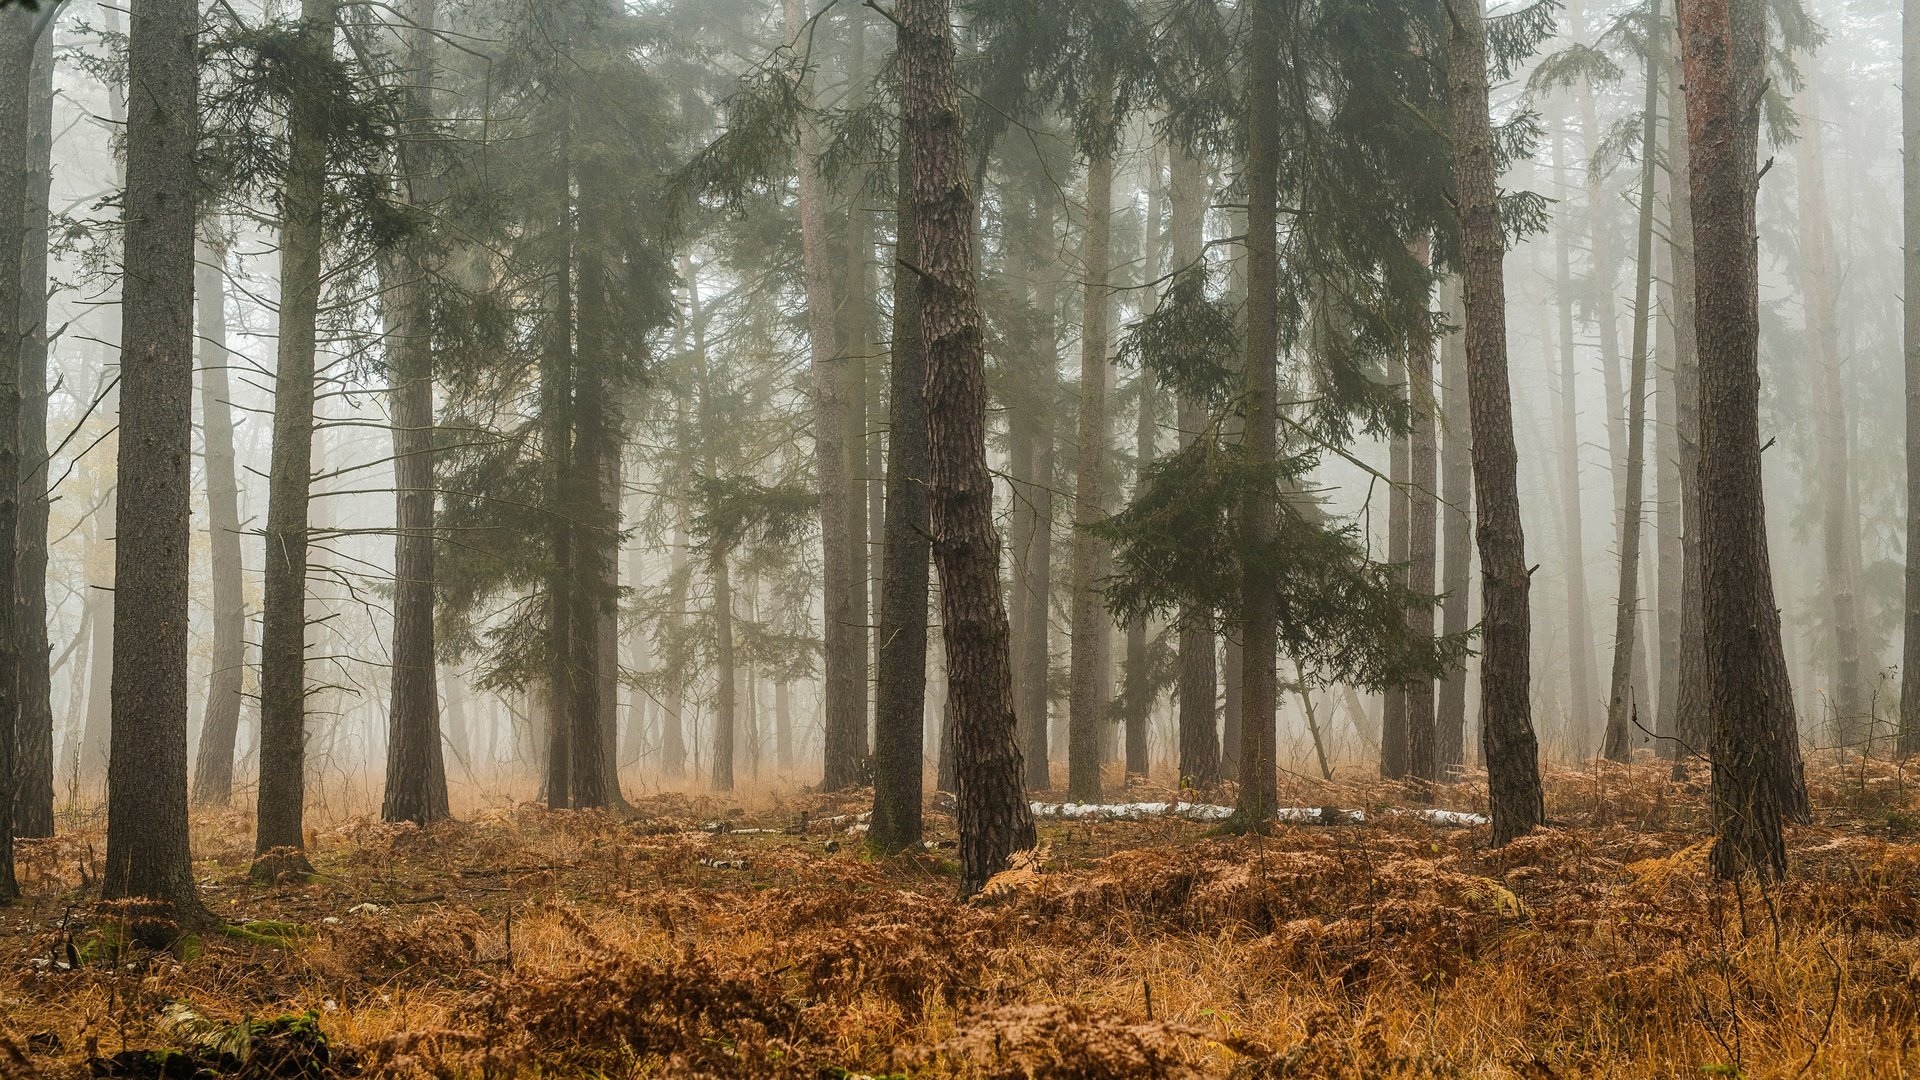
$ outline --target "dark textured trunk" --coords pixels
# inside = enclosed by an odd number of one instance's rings
[[[261,736],[256,852],[304,847],[303,815],[306,693],[306,581],[314,428],[316,325],[323,257],[322,215],[326,181],[328,104],[317,88],[297,88],[289,105],[288,164],[281,213],[281,301],[267,523],[261,689]],[[303,0],[301,47],[318,55],[330,54],[334,40],[334,0]]]
[[[1245,177],[1248,203],[1246,236],[1248,297],[1245,340],[1244,445],[1249,461],[1260,466],[1277,461],[1278,275],[1277,227],[1279,152],[1279,51],[1276,0],[1251,0],[1248,11],[1247,138]],[[1276,582],[1271,568],[1262,560],[1249,560],[1243,566],[1241,640],[1244,647],[1241,694],[1242,714],[1239,762],[1240,789],[1235,815],[1244,829],[1264,829],[1276,802],[1277,618]],[[1273,490],[1252,490],[1243,498],[1240,524],[1246,545],[1259,550],[1273,543],[1278,523]]]
[[[1435,407],[1433,343],[1429,335],[1420,332],[1409,349],[1406,370],[1412,414],[1409,448],[1408,500],[1409,504],[1407,585],[1417,597],[1435,595],[1438,521],[1438,456]],[[1421,676],[1406,686],[1404,700],[1408,775],[1432,781],[1439,776],[1436,766],[1435,687],[1433,679]],[[1431,604],[1420,600],[1408,610],[1409,631],[1417,642],[1432,642],[1434,632],[1434,612]],[[1415,254],[1424,265],[1430,259],[1430,242],[1423,237],[1415,246]],[[1304,684],[1301,697],[1306,705]]]
[[[51,181],[53,74],[53,31],[50,26],[39,34],[30,61],[28,152],[26,156],[19,337],[19,433],[20,475],[17,579],[19,647],[16,777],[13,825],[16,835],[34,837],[53,836],[53,723],[46,587],[49,506],[47,457],[48,365],[47,286],[49,185]]]
[[[105,898],[148,897],[171,903],[176,917],[191,923],[205,917],[197,899],[189,851],[187,791],[187,677],[193,368],[194,200],[180,197],[195,184],[198,11],[190,0],[142,0],[131,19],[127,79],[134,88],[127,123],[122,339],[119,435],[114,608],[120,632],[114,640],[107,839],[102,894]],[[11,475],[0,481],[0,492],[13,490]]]
[[[610,292],[610,274],[619,272],[618,257],[595,230],[576,232],[576,347],[573,369],[573,449],[568,469],[567,505],[573,522],[572,561],[569,571],[572,667],[570,704],[572,805],[577,808],[601,808],[623,804],[607,747],[611,716],[603,703],[607,665],[605,624],[617,600],[616,565],[619,509],[609,483],[609,469],[618,469],[620,419],[614,403],[614,372],[621,360],[613,325],[620,316]],[[612,219],[614,181],[604,165],[585,157],[576,170],[580,220],[593,223]],[[585,108],[580,115],[583,138],[596,142],[605,137],[598,108]]]
[[[993,520],[993,483],[986,460],[986,389],[984,343],[972,258],[974,205],[967,178],[947,0],[900,0],[896,5],[904,151],[909,159],[911,206],[917,224],[922,328],[926,363],[925,403],[928,420],[930,518],[934,560],[938,569],[956,777],[963,892],[976,891],[1017,851],[1033,846],[1036,832],[1023,788],[1012,697],[1008,629],[999,580],[1000,542]]]
[[[809,114],[800,120],[795,158],[812,374],[814,443],[820,502],[822,563],[824,700],[825,724],[823,790],[838,790],[858,784],[867,747],[864,623],[857,620],[855,592],[866,587],[856,579],[855,564],[865,538],[849,534],[851,489],[845,435],[846,359],[837,336],[834,256],[829,249],[824,185],[816,170],[823,139]],[[803,0],[784,0],[785,30],[791,40],[804,34]],[[811,89],[804,81],[794,88],[799,100],[811,102]]]
[[[1473,539],[1470,503],[1472,496],[1472,466],[1464,336],[1456,329],[1442,339],[1440,360],[1444,433],[1440,453],[1441,518],[1443,523],[1442,633],[1450,636],[1463,634],[1470,628],[1470,579]],[[1464,664],[1450,671],[1440,684],[1435,711],[1435,754],[1437,770],[1442,779],[1451,779],[1465,763],[1465,743],[1467,680]],[[1442,288],[1444,318],[1449,326],[1459,327],[1463,320],[1458,277],[1449,277]]]
[[[1644,643],[1638,640],[1641,546],[1645,461],[1646,397],[1654,226],[1655,145],[1659,106],[1658,49],[1648,60],[1642,120],[1634,314],[1628,385],[1626,465],[1620,515],[1619,571],[1616,604],[1615,644],[1602,753],[1609,760],[1628,762],[1637,735],[1630,727],[1630,711],[1637,713],[1637,702],[1645,698],[1644,672],[1636,672],[1635,659],[1644,655]],[[1660,0],[1652,0],[1652,21],[1660,21]]]
[[[871,216],[858,198],[866,183],[864,163],[857,159],[847,174],[835,181],[853,194],[847,204],[844,238],[846,244],[838,306],[842,321],[843,372],[841,445],[846,456],[843,471],[847,486],[844,502],[847,515],[846,538],[849,549],[846,617],[851,625],[848,682],[859,687],[860,756],[865,757],[869,727],[867,694],[873,633],[870,628],[879,611],[870,604],[876,550],[869,547],[868,492],[870,484],[867,474],[869,367],[878,350],[872,339],[873,309],[869,276],[874,240]],[[851,110],[862,109],[866,97],[865,46],[866,8],[857,4],[846,8],[849,38],[845,75],[847,90],[841,107]]]
[[[18,897],[13,850],[17,824],[17,736],[21,712],[18,680],[21,639],[17,599],[19,494],[19,377],[27,335],[25,294],[38,287],[25,278],[24,232],[30,169],[28,159],[31,72],[36,34],[47,30],[38,14],[18,7],[0,13],[0,905]]]
[[[238,727],[244,699],[246,611],[241,546],[233,414],[224,304],[226,247],[216,244],[203,246],[196,272],[201,378],[201,395],[206,469],[212,592],[213,652],[207,703],[193,777],[192,800],[201,806],[224,807],[230,802]]]
[[[1903,758],[1920,752],[1920,559],[1912,556],[1920,550],[1920,167],[1914,156],[1920,153],[1920,0],[1902,0],[1902,133],[1906,156],[1902,174],[1904,255],[1903,343],[1906,412],[1905,429],[1907,494],[1906,515],[1907,530],[1903,634],[1903,652],[1898,751]]]
[[[1068,799],[1097,802],[1101,795],[1101,743],[1110,703],[1105,691],[1109,616],[1097,586],[1104,564],[1102,544],[1089,528],[1106,517],[1106,472],[1111,436],[1108,405],[1108,335],[1112,298],[1109,283],[1114,153],[1103,141],[1089,149],[1086,184],[1086,218],[1081,259],[1084,299],[1081,336],[1071,596],[1070,689],[1068,724]],[[1111,119],[1112,80],[1110,75],[1098,78],[1092,88],[1097,129]]]
[[[390,396],[396,494],[393,659],[383,820],[426,823],[450,816],[441,737],[434,624],[435,545],[433,336],[427,240],[413,237],[389,263]],[[406,35],[411,129],[397,147],[401,193],[408,204],[423,210],[434,203],[432,168],[428,156],[428,118],[435,115],[432,89],[434,0],[411,0]]]
[[[920,265],[908,163],[903,157],[900,167],[897,237],[892,281],[893,314],[888,423],[883,585],[877,648],[874,795],[869,841],[879,852],[892,853],[918,844],[922,836],[922,801],[930,560],[926,482],[928,471],[925,358],[918,299],[919,285],[911,267]]]
[[[1697,279],[1700,383],[1700,476],[1704,635],[1713,760],[1712,807],[1717,837],[1710,860],[1716,875],[1728,878],[1749,870],[1765,878],[1785,875],[1782,732],[1793,730],[1793,712],[1773,593],[1766,539],[1758,413],[1755,205],[1757,120],[1752,110],[1764,33],[1758,0],[1690,0],[1681,7],[1681,43],[1687,90]]]
[[[1477,530],[1483,578],[1481,693],[1481,742],[1489,778],[1493,844],[1499,845],[1531,831],[1544,818],[1537,743],[1530,715],[1529,682],[1530,656],[1529,583],[1519,505],[1506,341],[1503,234],[1500,223],[1489,109],[1486,24],[1479,0],[1448,0],[1451,16],[1449,62],[1456,196],[1460,218],[1463,303]]]
[[[1183,611],[1179,624],[1178,729],[1179,777],[1203,789],[1217,783],[1221,774],[1220,745],[1217,728],[1218,698],[1217,643],[1211,611]],[[1171,156],[1171,241],[1174,275],[1204,275],[1203,251],[1207,185],[1205,167],[1197,156],[1185,148],[1175,147]],[[1204,434],[1209,412],[1203,402],[1183,395],[1178,404],[1178,425],[1182,442],[1189,446]]]

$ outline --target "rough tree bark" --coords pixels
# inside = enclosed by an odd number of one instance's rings
[[[390,405],[393,429],[396,500],[393,661],[383,820],[428,823],[450,816],[441,737],[434,625],[435,529],[433,444],[434,412],[433,336],[427,240],[414,236],[390,262]],[[409,122],[397,149],[401,194],[409,205],[423,211],[434,202],[429,119],[435,115],[433,102],[435,0],[413,0],[407,13],[410,25],[405,31]]]
[[[213,652],[207,701],[193,776],[193,803],[210,807],[224,807],[230,802],[238,727],[244,699],[246,608],[241,550],[233,413],[224,303],[226,247],[219,239],[210,237],[201,247],[196,272],[204,449],[206,474],[213,604]],[[210,230],[213,222],[203,220],[203,230]]]
[[[1519,507],[1506,341],[1503,231],[1500,223],[1489,109],[1486,24],[1480,0],[1448,0],[1450,34],[1449,69],[1457,203],[1460,215],[1462,283],[1478,543],[1483,577],[1483,624],[1481,675],[1481,742],[1489,777],[1493,844],[1501,845],[1534,829],[1544,818],[1537,743],[1530,715],[1529,684],[1530,655],[1529,584]]]
[[[548,661],[546,803],[555,810],[572,805],[573,727],[569,711],[574,700],[573,593],[574,530],[569,502],[572,491],[573,392],[575,299],[574,284],[573,166],[571,140],[572,106],[564,86],[549,104],[556,141],[548,211],[552,228],[553,264],[550,307],[539,364],[541,434],[550,498],[559,502],[547,514],[547,548],[546,589]]]
[[[1755,212],[1758,73],[1764,28],[1757,0],[1690,0],[1680,8],[1690,147],[1700,366],[1700,477],[1705,674],[1712,727],[1712,808],[1717,837],[1709,860],[1717,876],[1733,877],[1749,870],[1762,877],[1783,877],[1787,867],[1781,820],[1786,813],[1782,755],[1794,718],[1768,559],[1759,432]]]
[[[1676,422],[1682,526],[1682,578],[1680,602],[1673,755],[1675,779],[1684,779],[1688,757],[1707,754],[1710,736],[1705,671],[1700,524],[1699,365],[1690,152],[1684,88],[1676,33],[1668,54],[1669,86],[1675,102],[1669,109],[1667,156],[1671,191],[1668,239],[1673,264]]]
[[[902,155],[899,167],[895,260],[892,270],[893,312],[891,348],[882,593],[876,667],[874,802],[868,841],[880,852],[891,853],[916,845],[921,839],[930,556],[927,493],[928,460],[925,361],[915,268],[920,264],[909,161]]]
[[[19,431],[20,479],[17,560],[19,710],[16,728],[16,791],[13,822],[16,835],[34,837],[53,836],[53,725],[46,583],[48,552],[48,303],[47,280],[49,191],[52,175],[53,32],[50,25],[33,40],[30,65],[19,334]]]
[[[1410,498],[1411,444],[1408,432],[1392,433],[1389,440],[1387,561],[1398,585],[1408,585],[1411,502]],[[1404,685],[1388,686],[1382,694],[1380,769],[1382,777],[1395,780],[1404,779],[1409,771],[1408,691]],[[1396,354],[1387,360],[1386,380],[1397,394],[1410,396],[1406,357]]]
[[[1107,395],[1109,330],[1112,296],[1109,288],[1114,150],[1103,134],[1111,120],[1113,85],[1111,73],[1096,78],[1094,89],[1095,128],[1103,132],[1087,150],[1086,211],[1082,256],[1083,297],[1072,560],[1069,711],[1068,720],[1068,799],[1096,802],[1101,796],[1101,739],[1110,706],[1103,690],[1106,661],[1105,639],[1110,619],[1096,584],[1104,565],[1103,546],[1089,528],[1106,517],[1106,469],[1111,437]]]
[[[947,0],[900,0],[896,5],[904,148],[911,172],[911,204],[917,224],[921,313],[926,363],[925,403],[928,421],[930,515],[933,555],[939,574],[949,700],[948,719],[954,734],[963,892],[977,891],[1016,851],[1033,846],[1036,832],[1023,789],[1012,697],[1007,621],[999,581],[1000,543],[993,521],[993,484],[986,459],[984,342],[972,260],[974,202],[968,185]]]
[[[297,81],[289,107],[287,172],[281,207],[281,301],[267,523],[262,645],[260,770],[255,853],[304,848],[303,813],[304,788],[306,595],[314,423],[316,327],[323,254],[322,221],[327,169],[328,104],[316,79]],[[309,63],[318,64],[334,48],[335,0],[303,0],[300,45]],[[261,864],[260,873],[271,874],[285,867]]]
[[[193,368],[193,233],[198,206],[185,194],[194,190],[197,131],[197,10],[192,0],[140,0],[132,13],[128,51],[129,111],[127,128],[120,422],[117,464],[121,496],[116,512],[115,634],[104,898],[147,897],[169,904],[183,924],[206,919],[196,894],[189,850],[187,792],[187,664]]]

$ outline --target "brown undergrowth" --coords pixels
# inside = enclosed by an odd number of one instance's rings
[[[1706,877],[1701,791],[1652,763],[1553,773],[1548,796],[1554,827],[1490,852],[1485,829],[1445,829],[1381,813],[1362,826],[1282,826],[1266,837],[1226,838],[1181,821],[1043,823],[1044,857],[986,902],[956,902],[948,817],[929,815],[937,843],[925,853],[876,861],[845,828],[861,797],[750,795],[736,804],[667,793],[640,800],[630,818],[509,806],[426,830],[350,820],[312,836],[313,877],[254,884],[233,813],[197,824],[204,897],[230,930],[184,938],[150,907],[97,904],[98,825],[23,845],[24,901],[0,913],[0,1076],[894,1076],[1020,1078],[1212,1077],[1895,1076],[1920,1066],[1912,1034],[1920,1011],[1920,815],[1911,779],[1889,763],[1811,766],[1817,823],[1791,832],[1792,881],[1770,887],[1713,885]],[[1375,810],[1427,800],[1427,793],[1364,781],[1331,785],[1295,781],[1287,801]],[[1482,777],[1437,792],[1444,806],[1470,810],[1485,795]]]

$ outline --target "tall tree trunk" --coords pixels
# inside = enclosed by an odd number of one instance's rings
[[[243,704],[247,613],[242,566],[233,413],[224,303],[226,246],[217,239],[202,245],[196,271],[201,377],[201,395],[206,468],[213,606],[213,652],[207,702],[193,778],[192,800],[200,806],[223,807],[230,802],[238,727]],[[203,228],[212,228],[212,221],[203,221]]]
[[[1389,437],[1389,470],[1387,560],[1398,585],[1407,586],[1410,552],[1410,516],[1411,443],[1408,432],[1396,431]],[[1383,713],[1381,736],[1380,768],[1383,778],[1399,780],[1409,775],[1408,693],[1406,686],[1394,685],[1386,688],[1382,695]],[[1406,358],[1396,353],[1387,360],[1386,380],[1396,393],[1410,398],[1412,389],[1408,377]]]
[[[1472,462],[1463,334],[1457,329],[1449,331],[1441,342],[1440,365],[1443,435],[1439,462],[1443,530],[1442,553],[1442,633],[1449,636],[1464,634],[1470,627],[1470,579],[1473,539],[1469,501],[1472,497]],[[1436,769],[1442,779],[1452,779],[1465,763],[1466,671],[1464,663],[1450,670],[1440,684],[1436,705],[1435,727]],[[1450,327],[1460,327],[1463,322],[1459,277],[1450,275],[1441,286],[1443,318]]]
[[[1109,330],[1112,297],[1109,287],[1114,149],[1101,135],[1088,150],[1085,203],[1087,208],[1082,255],[1083,294],[1074,516],[1068,736],[1068,798],[1080,801],[1097,801],[1101,796],[1100,745],[1109,707],[1108,696],[1102,691],[1107,657],[1104,647],[1109,617],[1097,586],[1103,566],[1102,545],[1089,528],[1106,517],[1105,481],[1111,435],[1107,397]],[[1110,74],[1097,78],[1094,87],[1095,128],[1104,131],[1111,121],[1113,86]]]
[[[1409,470],[1407,492],[1409,504],[1407,585],[1417,597],[1429,597],[1436,593],[1436,570],[1438,518],[1438,461],[1434,385],[1434,341],[1423,331],[1415,336],[1406,364],[1412,420],[1409,441]],[[1437,780],[1435,687],[1433,678],[1421,676],[1403,690],[1408,775],[1427,781]],[[1421,599],[1408,609],[1409,630],[1416,642],[1431,643],[1434,632],[1434,611],[1431,604]],[[1424,236],[1414,245],[1416,256],[1424,266],[1431,258],[1430,240]],[[1301,700],[1306,704],[1304,681]]]
[[[1754,228],[1757,119],[1753,112],[1764,43],[1764,19],[1757,0],[1690,0],[1681,7],[1681,36],[1687,95],[1697,279],[1700,364],[1700,476],[1704,631],[1709,708],[1713,726],[1713,810],[1717,839],[1709,859],[1717,876],[1734,877],[1749,869],[1763,878],[1785,876],[1786,858],[1781,826],[1787,795],[1782,754],[1795,723],[1768,558],[1758,423],[1757,256]]]
[[[574,345],[575,302],[574,275],[573,169],[571,140],[572,104],[563,87],[550,104],[557,144],[550,183],[553,264],[550,308],[540,360],[540,424],[550,501],[547,523],[546,589],[548,662],[546,798],[549,808],[560,809],[572,806],[573,730],[569,709],[574,701],[573,589],[574,529],[571,509],[572,477]]]
[[[947,0],[899,0],[896,6],[904,149],[911,171],[911,201],[920,259],[920,304],[926,364],[925,404],[928,421],[930,518],[934,559],[938,569],[957,785],[963,892],[975,892],[1019,850],[1033,846],[1036,832],[1023,788],[1011,689],[1008,624],[999,583],[1000,540],[993,523],[993,484],[986,460],[986,391],[983,335],[972,260],[974,205],[967,179]]]
[[[1902,174],[1904,255],[1903,329],[1907,498],[1907,521],[1902,668],[1898,752],[1903,758],[1920,752],[1920,165],[1914,158],[1920,154],[1920,0],[1902,0],[1902,130],[1905,155]]]
[[[1178,711],[1179,777],[1203,789],[1219,782],[1221,771],[1221,749],[1217,730],[1218,674],[1217,642],[1211,611],[1183,611],[1179,621],[1179,660]],[[1174,275],[1182,280],[1195,275],[1204,283],[1204,234],[1206,205],[1208,200],[1206,171],[1200,159],[1186,147],[1175,146],[1171,156],[1171,239]],[[1205,403],[1184,394],[1178,404],[1178,424],[1183,445],[1189,446],[1204,435],[1209,418]]]
[[[1668,207],[1667,242],[1656,248],[1656,280],[1659,286],[1659,336],[1654,350],[1655,456],[1657,547],[1658,561],[1657,594],[1659,662],[1654,723],[1655,753],[1663,757],[1674,756],[1680,689],[1685,570],[1684,483],[1682,479],[1679,395],[1680,355],[1682,346],[1679,275],[1674,239],[1679,213],[1676,204],[1678,185],[1674,150],[1675,130],[1684,130],[1683,109],[1674,83],[1670,41],[1664,40],[1658,47],[1660,74],[1665,91],[1666,161],[1661,190]]]
[[[1489,779],[1493,844],[1503,844],[1534,829],[1544,818],[1537,743],[1530,715],[1529,681],[1530,657],[1529,583],[1519,505],[1506,341],[1503,233],[1500,223],[1489,109],[1486,24],[1480,0],[1448,0],[1451,15],[1449,65],[1456,190],[1461,236],[1461,268],[1477,528],[1483,583],[1481,690],[1481,741]]]
[[[684,715],[686,702],[682,687],[686,666],[682,662],[669,664],[667,687],[660,709],[662,770],[669,779],[685,776],[687,753]],[[687,606],[686,553],[687,549],[686,512],[683,507],[676,510],[669,559],[669,596],[667,620],[669,642],[681,633],[683,614]],[[684,427],[684,405],[677,406],[677,426]],[[684,649],[675,648],[669,655],[684,653]],[[679,445],[687,445],[682,438]]]
[[[440,728],[438,676],[434,631],[435,533],[433,318],[427,240],[416,236],[390,262],[390,405],[393,428],[395,484],[395,556],[393,656],[383,820],[424,824],[450,816]],[[397,150],[401,192],[407,204],[423,212],[435,202],[429,147],[431,117],[436,116],[433,89],[435,0],[411,0],[407,14],[408,124]]]
[[[883,586],[877,649],[874,794],[869,840],[877,850],[889,854],[918,844],[921,839],[930,556],[928,545],[926,371],[915,267],[919,266],[910,163],[903,154],[899,166],[895,261],[892,273],[893,311],[887,452]]]
[[[1250,463],[1259,468],[1277,461],[1278,275],[1277,226],[1279,154],[1279,46],[1277,0],[1250,0],[1247,19],[1247,144],[1244,180],[1247,193],[1247,293],[1245,345],[1244,447]],[[1277,800],[1276,746],[1278,617],[1275,574],[1265,560],[1247,560],[1242,569],[1242,720],[1239,761],[1240,791],[1235,813],[1243,829],[1263,830]],[[1242,501],[1240,526],[1247,546],[1258,551],[1273,543],[1277,529],[1276,492],[1252,489]]]
[[[870,606],[874,561],[880,554],[869,545],[867,453],[868,445],[868,369],[877,350],[871,329],[874,316],[869,279],[874,237],[870,214],[861,206],[860,195],[866,184],[865,168],[858,162],[839,181],[849,193],[844,234],[846,247],[838,309],[842,322],[842,443],[845,461],[847,532],[850,558],[846,616],[851,626],[848,682],[860,688],[860,756],[866,756],[869,659],[873,636],[869,628],[879,609]],[[849,39],[845,75],[847,90],[840,107],[852,112],[863,107],[866,97],[865,45],[866,9],[861,5],[846,7]]]
[[[290,104],[287,174],[282,202],[281,253],[281,299],[267,529],[261,687],[261,733],[256,855],[280,848],[304,848],[303,822],[305,715],[306,580],[314,429],[316,326],[323,256],[322,222],[327,170],[328,104],[317,87],[297,86]],[[317,56],[332,53],[335,19],[334,0],[302,0],[302,47]]]
[[[187,669],[193,367],[193,267],[195,200],[180,197],[195,184],[198,10],[190,0],[141,0],[132,17],[128,48],[129,115],[127,128],[122,339],[118,469],[121,494],[116,513],[115,634],[106,852],[102,894],[105,898],[146,897],[169,903],[182,922],[202,921],[189,854],[187,791]],[[0,479],[0,492],[13,490],[11,474]],[[10,883],[10,858],[0,863]]]
[[[1668,42],[1674,49],[1668,54],[1669,86],[1676,103],[1670,110],[1667,156],[1671,188],[1669,241],[1674,267],[1676,353],[1674,359],[1682,525],[1682,576],[1673,754],[1675,779],[1683,779],[1688,756],[1708,754],[1711,729],[1707,695],[1702,590],[1704,585],[1700,523],[1699,358],[1697,332],[1697,308],[1688,109],[1676,35]]]
[[[19,648],[16,789],[13,823],[17,836],[53,836],[53,722],[46,586],[48,547],[48,353],[47,304],[48,219],[51,172],[54,35],[50,25],[36,37],[30,64],[28,152],[25,161],[23,268],[19,333],[20,465],[17,571]]]
[[[1060,399],[1055,336],[1059,289],[1053,270],[1058,253],[1052,200],[1043,195],[1035,197],[1028,241],[1028,274],[1035,279],[1033,297],[1037,321],[1032,374],[1038,382],[1030,404],[1034,420],[1029,495],[1033,521],[1031,545],[1025,553],[1026,581],[1018,601],[1022,608],[1021,650],[1013,659],[1018,674],[1016,703],[1026,786],[1035,791],[1050,788],[1049,729],[1051,662],[1051,604],[1053,573],[1057,442],[1055,425]]]
[[[712,725],[713,751],[710,767],[710,782],[714,791],[734,790],[737,674],[733,619],[733,593],[729,563],[731,552],[721,548],[716,538],[713,549],[706,553],[715,648],[716,710]],[[698,279],[689,259],[682,262],[688,293],[688,317],[692,330],[692,345],[698,380],[700,440],[703,472],[710,478],[718,478],[719,458],[718,416],[711,360],[707,352],[704,320],[701,313]]]
[[[1628,421],[1625,482],[1620,513],[1619,577],[1616,604],[1615,648],[1610,681],[1609,705],[1602,752],[1610,761],[1630,761],[1633,734],[1629,726],[1629,712],[1644,695],[1644,686],[1636,687],[1634,659],[1645,647],[1636,640],[1640,603],[1641,524],[1643,515],[1646,395],[1652,271],[1655,162],[1659,103],[1659,57],[1656,45],[1647,62],[1642,122],[1634,313],[1627,405]],[[1651,0],[1652,23],[1659,24],[1661,0]]]
[[[1803,95],[1807,115],[1795,142],[1803,303],[1807,341],[1812,357],[1812,397],[1825,584],[1828,602],[1834,662],[1831,699],[1834,744],[1847,749],[1863,748],[1871,733],[1864,701],[1860,636],[1857,516],[1853,513],[1849,431],[1836,309],[1839,270],[1827,193],[1822,123],[1815,110],[1819,98],[1811,84]]]
[[[1126,635],[1124,703],[1125,774],[1146,777],[1149,767],[1148,729],[1152,702],[1150,661],[1148,657],[1148,626],[1146,618],[1137,616],[1128,621]],[[1147,216],[1143,248],[1144,256],[1141,278],[1149,290],[1147,299],[1151,301],[1158,286],[1151,284],[1160,277],[1160,229],[1162,194],[1159,146],[1149,149]],[[1157,391],[1152,373],[1143,366],[1136,375],[1138,398],[1134,436],[1136,492],[1145,470],[1151,465],[1155,454]]]
[[[20,372],[30,329],[26,324],[26,293],[45,286],[27,281],[24,249],[29,167],[31,76],[37,36],[51,31],[38,13],[19,7],[0,13],[0,903],[8,903],[19,895],[14,866],[13,842],[17,827],[17,750],[20,707],[17,583]]]
[[[823,146],[817,126],[804,115],[799,124],[796,163],[810,351],[813,376],[814,437],[821,515],[825,736],[823,790],[837,790],[857,784],[866,750],[865,629],[855,610],[855,590],[866,587],[855,580],[856,538],[848,532],[852,519],[845,436],[846,357],[837,338],[833,257],[829,250],[825,195],[816,167]],[[804,33],[804,0],[784,0],[785,29],[790,41]],[[804,81],[794,91],[802,104],[811,104],[811,89]]]
[[[1558,323],[1560,412],[1559,417],[1561,520],[1567,596],[1570,707],[1569,726],[1584,741],[1593,730],[1592,705],[1598,696],[1584,541],[1580,462],[1581,444],[1578,429],[1578,382],[1570,251],[1570,222],[1562,219],[1556,228],[1555,262]],[[1552,165],[1556,189],[1566,183],[1561,140],[1556,132],[1552,142]]]

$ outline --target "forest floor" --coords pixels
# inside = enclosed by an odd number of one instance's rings
[[[24,900],[0,915],[0,1075],[296,1076],[1187,1077],[1901,1076],[1920,1067],[1914,1034],[1920,1003],[1920,781],[1885,763],[1809,766],[1818,824],[1791,829],[1791,880],[1766,890],[1715,885],[1707,878],[1703,789],[1669,782],[1664,763],[1553,772],[1547,804],[1556,827],[1489,851],[1486,827],[1442,828],[1412,816],[1370,813],[1366,824],[1280,826],[1268,837],[1222,838],[1189,821],[1042,822],[1043,857],[982,901],[956,902],[950,815],[930,812],[931,851],[876,861],[839,818],[865,810],[861,795],[648,796],[628,816],[504,807],[426,830],[351,820],[314,835],[312,878],[263,887],[247,882],[249,821],[238,811],[196,822],[202,896],[228,927],[147,949],[157,930],[138,910],[92,902],[103,837],[94,826],[23,844]],[[1393,784],[1296,782],[1281,802],[1374,810],[1416,802]],[[1439,792],[1438,806],[1476,810],[1485,792],[1472,779]]]

